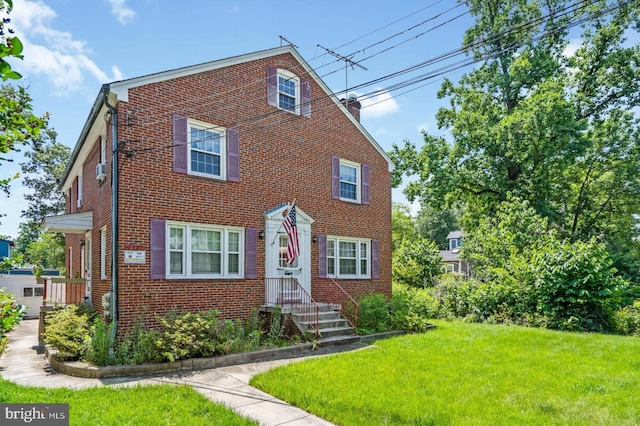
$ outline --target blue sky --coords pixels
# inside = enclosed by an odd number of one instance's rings
[[[58,133],[58,141],[73,148],[101,84],[280,46],[282,35],[296,45],[300,53],[335,93],[366,83],[460,47],[464,31],[473,23],[465,6],[458,6],[453,0],[407,1],[324,1],[320,2],[280,1],[188,1],[188,9],[180,2],[161,0],[52,0],[40,1],[14,0],[11,25],[25,45],[23,61],[14,60],[11,65],[24,76],[20,83],[30,89],[36,114],[50,113],[50,124]],[[442,105],[435,95],[442,81],[441,77],[392,92],[383,91],[390,85],[437,69],[442,63],[394,79],[386,80],[355,90],[363,102],[362,123],[385,150],[406,139],[420,143],[422,129],[437,133],[434,116],[438,106]],[[0,194],[0,212],[7,215],[0,219],[0,234],[17,237],[19,223],[25,220],[19,215],[26,207],[23,197],[26,190],[17,179],[13,184],[10,198]],[[318,45],[350,58],[368,70],[350,68],[345,77],[345,65]],[[13,154],[14,163],[0,162],[1,177],[19,172],[20,154]],[[393,190],[394,201],[404,201],[400,190]],[[362,95],[381,89],[380,93],[367,99]],[[455,80],[463,70],[448,75]]]

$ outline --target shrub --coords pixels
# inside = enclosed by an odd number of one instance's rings
[[[396,330],[402,330],[419,332],[428,329],[429,325],[428,318],[436,318],[438,310],[438,301],[426,290],[413,288],[405,285],[398,284],[394,284],[393,289],[393,295],[390,302],[390,328]]]
[[[462,275],[451,273],[440,276],[437,286],[432,290],[432,294],[438,302],[439,311],[438,312],[438,317],[443,318],[463,318],[469,316],[473,313],[471,297],[476,289],[476,282],[474,281],[465,279]]]
[[[627,335],[640,336],[640,300],[636,300],[632,305],[624,307],[616,311],[613,315],[613,327],[614,331]]]
[[[90,336],[86,343],[86,360],[92,364],[100,366],[111,365],[115,363],[116,359],[114,351],[115,331],[116,324],[112,321],[108,326],[102,319],[98,318],[94,322],[94,323],[90,328]]]
[[[162,358],[157,348],[156,344],[160,339],[160,333],[155,330],[145,330],[138,321],[132,329],[128,331],[125,335],[116,345],[116,363],[121,365],[138,364],[155,361],[160,361]]]
[[[571,243],[567,241],[548,245],[534,254],[532,261],[535,277],[533,294],[538,302],[538,312],[549,318],[551,328],[568,330],[601,331],[610,329],[611,316],[620,303],[619,296],[628,283],[618,276],[605,246],[593,240],[586,242]]]
[[[14,327],[18,325],[25,311],[25,307],[17,303],[12,293],[9,293],[6,289],[2,288],[0,291],[0,339],[4,338],[7,332],[11,331]]]
[[[386,297],[382,294],[372,294],[362,297],[359,302],[358,334],[370,334],[388,331],[390,326],[389,307],[389,303]]]
[[[220,311],[212,310],[204,313],[171,314],[166,317],[156,317],[163,328],[156,343],[161,359],[172,362],[183,359],[214,355],[216,351],[216,338],[219,332],[220,324],[218,317]]]
[[[59,351],[57,355],[58,359],[63,360],[79,360],[84,354],[86,349],[85,342],[89,337],[89,314],[80,312],[78,305],[71,305],[64,308],[56,310],[46,315],[45,319],[46,325],[45,330],[45,342]]]

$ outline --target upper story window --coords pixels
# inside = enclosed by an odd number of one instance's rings
[[[268,104],[283,110],[307,117],[311,116],[311,86],[309,81],[302,80],[294,73],[288,70],[280,68],[267,67],[267,98]]]
[[[189,120],[188,124],[189,128],[188,140],[189,150],[189,173],[224,179],[226,175],[225,152],[225,129],[208,125],[204,123]]]
[[[340,164],[340,198],[344,200],[359,202],[360,200],[360,165],[355,163],[347,162],[341,159]]]
[[[77,178],[77,184],[76,188],[77,192],[76,205],[77,208],[81,208],[83,204],[83,175],[79,174]]]
[[[173,114],[173,168],[174,172],[207,177],[236,182],[240,182],[240,132],[236,129],[222,127],[187,118],[178,114]]]
[[[449,239],[449,250],[454,250],[460,247],[461,245],[461,238],[451,238],[453,239]]]
[[[369,204],[369,177],[370,173],[369,166],[365,164],[361,164],[336,157],[332,157],[332,195],[334,199],[356,203],[365,204]]]
[[[278,108],[290,111],[294,113],[298,113],[297,111],[299,107],[299,78],[295,76],[295,75],[284,70],[278,70]]]

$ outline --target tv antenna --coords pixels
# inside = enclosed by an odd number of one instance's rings
[[[325,50],[329,54],[337,58],[337,59],[345,62],[345,99],[347,99],[348,81],[348,66],[352,66],[350,67],[354,70],[356,66],[366,71],[368,69],[353,60],[352,59],[354,55],[350,57],[346,57],[339,54],[329,49],[318,44],[317,46]]]
[[[299,47],[290,41],[285,37],[281,35],[279,36],[280,40],[280,47],[284,46],[283,45],[283,41],[297,49]]]

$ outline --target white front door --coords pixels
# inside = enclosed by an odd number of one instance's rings
[[[292,264],[288,264],[286,260],[287,246],[289,239],[283,225],[284,218],[282,213],[288,206],[283,206],[265,215],[265,222],[265,276],[267,286],[276,282],[277,278],[289,277],[297,279],[300,284],[309,295],[311,294],[311,226],[313,220],[296,206],[297,214],[297,229],[300,251],[300,255]],[[267,303],[278,303],[276,293],[267,289]]]

